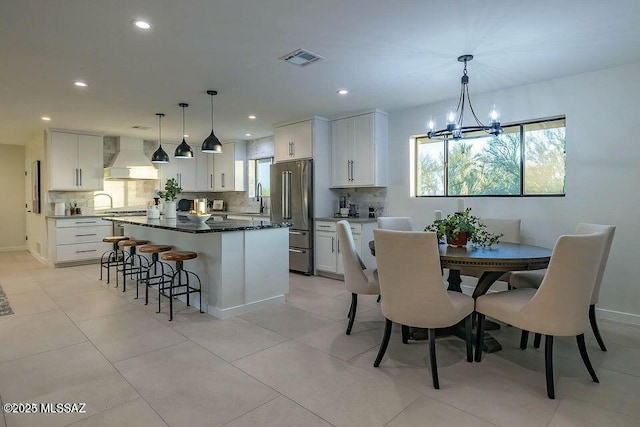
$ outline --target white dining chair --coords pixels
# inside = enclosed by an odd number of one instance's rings
[[[434,388],[439,389],[439,384],[436,359],[436,329],[450,327],[465,319],[466,337],[467,361],[472,362],[471,316],[474,306],[473,298],[459,292],[447,291],[443,284],[440,265],[440,258],[436,234],[428,232],[415,232],[375,229],[374,234],[380,289],[382,296],[381,309],[386,320],[384,333],[378,354],[373,367],[379,367],[388,346],[393,323],[428,329],[429,333],[429,349],[432,378]]]
[[[475,361],[480,362],[482,352],[481,341],[484,331],[484,317],[488,316],[521,329],[545,335],[545,366],[547,394],[550,399],[555,399],[553,372],[553,337],[558,336],[575,336],[582,359],[594,382],[599,381],[589,359],[585,343],[584,334],[588,322],[587,313],[595,282],[600,257],[605,244],[605,236],[602,232],[582,235],[560,236],[553,250],[547,273],[537,290],[529,288],[508,290],[480,296],[476,300],[477,328]]]
[[[351,292],[352,298],[349,314],[349,320],[346,332],[346,335],[350,335],[356,315],[358,294],[373,295],[380,295],[380,289],[378,281],[377,269],[371,268],[367,268],[362,261],[356,250],[351,228],[347,220],[337,221],[337,234],[344,267],[344,280],[347,291]]]
[[[598,302],[603,277],[615,233],[616,226],[585,223],[581,223],[576,227],[575,234],[588,234],[596,232],[601,232],[605,234],[605,245],[598,263],[598,270],[595,278],[595,282],[588,313],[591,327],[599,346],[602,351],[608,351],[598,328],[595,311],[595,306]],[[510,281],[511,288],[538,288],[542,282],[546,273],[546,269],[541,271],[531,271],[515,272],[511,274]],[[528,332],[523,330],[521,336],[521,349],[527,348]],[[535,333],[534,344],[535,349],[540,346],[541,336]]]
[[[377,217],[377,225],[379,229],[395,230],[402,231],[412,231],[411,218],[409,217]]]

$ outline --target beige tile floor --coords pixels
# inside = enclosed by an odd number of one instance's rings
[[[466,363],[463,343],[455,338],[439,338],[437,345],[441,390],[432,389],[426,341],[401,345],[399,331],[395,331],[381,368],[372,368],[384,322],[374,296],[360,298],[358,317],[351,336],[344,335],[350,298],[341,281],[290,274],[290,292],[284,305],[257,311],[233,319],[219,320],[178,303],[174,321],[169,323],[167,313],[156,314],[156,304],[146,306],[131,287],[124,293],[98,280],[98,265],[49,269],[24,252],[0,253],[0,282],[16,314],[0,317],[0,400],[4,402],[86,402],[85,414],[1,414],[0,427],[29,426],[280,426],[636,426],[640,425],[640,327],[601,321],[601,329],[610,351],[602,353],[588,332],[588,349],[602,383],[591,383],[572,339],[558,339],[555,346],[556,400],[546,399],[542,349],[519,350],[519,330],[506,326],[493,334],[504,345],[504,351],[484,356],[482,363]]]

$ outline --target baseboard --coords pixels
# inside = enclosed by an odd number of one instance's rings
[[[243,305],[222,309],[209,306],[207,312],[217,318],[224,319],[247,313],[254,310],[264,308],[270,306],[282,304],[286,301],[284,295],[277,296],[258,301]]]
[[[37,253],[32,251],[29,251],[34,258],[43,264],[48,265],[48,260]]]
[[[0,252],[7,252],[22,251],[26,251],[29,249],[25,246],[17,246],[15,247],[4,247],[0,248]]]
[[[598,319],[604,319],[615,322],[636,325],[640,325],[640,315],[629,313],[610,310],[599,308],[596,305],[596,311]]]

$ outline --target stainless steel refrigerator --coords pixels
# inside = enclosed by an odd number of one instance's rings
[[[289,230],[289,266],[290,270],[313,275],[314,260],[313,255],[313,164],[312,160],[303,160],[271,164],[270,186],[271,190],[271,222],[287,222],[292,224]]]

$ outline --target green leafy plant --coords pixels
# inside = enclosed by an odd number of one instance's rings
[[[471,214],[471,207],[462,212],[458,212],[449,215],[443,219],[435,220],[432,224],[425,227],[424,231],[435,232],[440,241],[444,236],[449,240],[456,240],[460,234],[466,233],[469,242],[482,246],[490,246],[499,242],[500,238],[505,234],[493,234],[488,232],[485,224],[477,217]]]
[[[159,196],[167,201],[175,201],[178,194],[182,192],[182,188],[178,184],[177,180],[175,178],[171,178],[166,181],[165,186],[165,191],[158,192]]]

